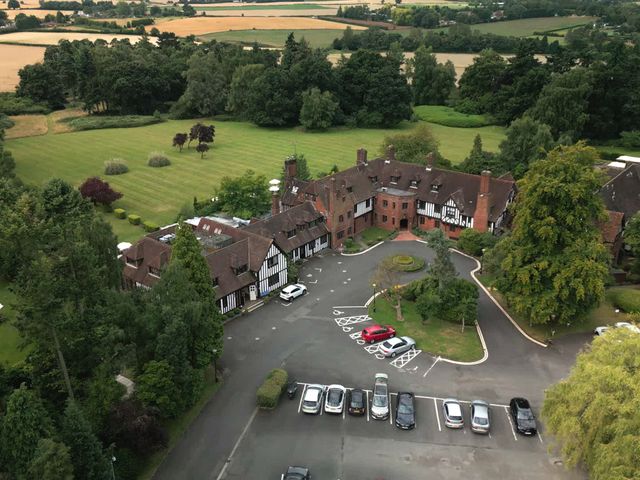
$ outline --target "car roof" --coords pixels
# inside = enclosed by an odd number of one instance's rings
[[[516,405],[518,408],[529,409],[530,409],[530,405],[527,399],[519,397],[517,397],[512,399],[512,400]]]
[[[283,292],[288,293],[301,287],[302,286],[298,284],[294,284],[288,286],[283,289]]]
[[[413,398],[414,396],[414,394],[410,392],[398,392],[398,399],[404,398],[403,399]]]
[[[385,328],[380,325],[376,324],[369,326],[363,329],[365,331],[375,330],[383,328]]]
[[[393,337],[389,339],[384,343],[388,343],[391,347],[405,343],[404,340],[401,339],[397,337]]]
[[[305,467],[295,466],[289,466],[287,470],[287,473],[296,473],[306,475],[309,471],[309,469]]]
[[[343,392],[346,391],[345,387],[341,385],[337,384],[332,384],[327,387],[328,390],[332,390],[337,389],[343,391]]]
[[[443,404],[447,407],[449,412],[453,415],[462,415],[461,409],[459,401],[455,399],[450,398],[448,399],[443,400]]]
[[[376,372],[375,377],[376,382],[379,381],[388,381],[388,375],[384,373],[377,373]]]

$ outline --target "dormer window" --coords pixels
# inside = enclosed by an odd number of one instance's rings
[[[156,277],[160,277],[160,269],[150,266],[149,267],[149,273],[154,276]]]
[[[245,264],[235,268],[234,273],[237,275],[239,275],[248,271],[248,268],[247,264]]]
[[[142,259],[134,260],[136,259],[131,259],[127,257],[126,260],[127,265],[137,268],[142,264]]]
[[[400,177],[398,176],[391,176],[391,183],[397,183]]]
[[[217,287],[219,283],[218,282],[218,277],[214,277],[212,280],[212,285],[213,287]]]
[[[350,185],[348,188],[347,186],[347,192],[352,193],[353,189]]]
[[[432,184],[431,187],[431,191],[434,192],[438,192],[441,186],[441,184]]]
[[[411,188],[417,188],[418,184],[417,180],[411,180],[410,187]]]
[[[291,238],[295,236],[297,232],[296,233],[296,229],[293,229],[286,232],[287,234],[287,238]]]
[[[371,176],[369,177],[372,183],[374,183],[378,181],[378,180],[377,176]]]

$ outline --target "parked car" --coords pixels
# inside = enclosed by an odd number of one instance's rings
[[[366,396],[364,391],[360,389],[353,389],[348,392],[348,413],[351,415],[365,415],[367,406],[366,401]]]
[[[286,287],[280,292],[280,297],[281,299],[289,302],[300,296],[304,295],[307,291],[307,289],[304,285],[298,284],[294,284]]]
[[[310,480],[311,477],[309,469],[305,467],[295,466],[289,466],[286,473],[281,475],[281,480]]]
[[[640,333],[640,328],[637,326],[628,322],[617,322],[615,325],[616,328],[625,328],[635,333]]]
[[[325,386],[317,384],[307,385],[306,391],[305,389],[304,394],[302,405],[302,411],[305,413],[315,414],[319,413],[322,406],[322,401],[325,390]]]
[[[490,407],[487,402],[480,400],[474,400],[471,404],[471,430],[476,433],[483,434],[488,434],[490,430]]]
[[[368,343],[373,343],[391,338],[395,336],[396,332],[394,328],[389,326],[372,325],[374,326],[367,327],[362,330],[361,335],[362,340]]]
[[[387,419],[389,415],[388,379],[388,375],[381,373],[377,373],[375,376],[375,380],[373,392],[373,397],[371,409],[371,414],[372,418],[382,420]]]
[[[346,392],[345,386],[334,384],[328,386],[325,401],[325,406],[324,408],[326,413],[331,413],[340,414],[343,412],[345,400]]]
[[[599,326],[594,329],[594,334],[598,336],[600,336],[610,329],[610,327],[606,326]]]
[[[383,342],[380,346],[379,351],[386,357],[395,357],[395,356],[406,352],[410,350],[415,349],[415,342],[412,338],[404,336],[405,337],[397,337],[391,338]]]
[[[460,404],[458,400],[452,398],[443,400],[443,404],[444,420],[445,426],[455,429],[463,428],[464,424],[462,409]]]
[[[526,435],[535,435],[537,432],[537,428],[535,419],[529,403],[527,399],[518,397],[516,398],[512,398],[510,402],[510,412],[514,422],[517,432]]]
[[[413,429],[415,426],[415,413],[414,394],[409,392],[398,392],[396,399],[396,414],[395,423],[397,427],[406,430]]]

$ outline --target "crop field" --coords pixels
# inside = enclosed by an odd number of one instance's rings
[[[288,35],[293,32],[297,40],[304,37],[313,48],[325,48],[330,46],[335,38],[342,36],[342,30],[329,29],[317,30],[294,29],[292,30],[245,30],[221,32],[198,36],[203,40],[217,40],[232,43],[250,44],[257,42],[261,45],[279,48],[283,47]]]
[[[61,177],[77,186],[90,176],[100,176],[107,179],[113,187],[125,196],[114,205],[159,224],[165,224],[173,221],[180,207],[192,201],[194,196],[205,199],[211,194],[223,175],[237,176],[251,168],[271,178],[279,177],[284,157],[295,151],[306,154],[313,175],[327,171],[336,163],[341,169],[354,164],[357,148],[368,148],[371,157],[376,155],[385,135],[413,130],[418,124],[406,122],[395,130],[337,128],[321,133],[310,133],[298,128],[271,129],[258,127],[248,123],[231,121],[212,121],[216,126],[216,141],[203,160],[193,147],[181,153],[171,147],[172,136],[178,132],[186,132],[196,120],[179,120],[139,128],[98,130],[58,134],[49,133],[43,136],[8,140],[6,148],[11,150],[16,161],[16,173],[27,183],[40,184],[53,177]],[[477,128],[453,128],[432,124],[432,128],[444,156],[457,163],[463,160],[470,150],[476,133],[481,133],[485,150],[496,151],[499,143],[504,137],[504,129],[496,126]],[[124,175],[104,177],[102,164],[112,158],[123,158],[131,170]],[[112,215],[106,214],[123,240],[133,240],[144,232],[138,228],[132,230],[125,220],[118,220]],[[146,166],[147,156],[151,151],[164,151],[172,162],[170,166],[158,169]]]
[[[61,40],[68,40],[70,41],[87,39],[92,41],[103,40],[109,42],[115,39],[121,40],[126,39],[135,44],[142,37],[138,35],[108,34],[87,33],[75,32],[43,32],[21,31],[0,35],[0,44],[12,44],[47,45],[55,45]],[[154,41],[153,37],[150,41]]]
[[[597,19],[597,17],[579,16],[572,16],[568,17],[547,17],[524,19],[505,21],[483,24],[471,25],[472,30],[477,30],[483,33],[491,33],[504,36],[526,37],[531,36],[536,32],[566,28],[571,28],[591,23]],[[436,30],[446,30],[443,28]],[[550,42],[554,39],[550,37]]]
[[[7,15],[9,19],[13,20],[18,14],[22,13],[28,15],[33,15],[37,17],[42,19],[48,14],[56,15],[57,10],[28,9],[27,9],[14,9],[10,10],[6,10]]]
[[[8,45],[0,44],[0,92],[14,91],[15,88],[19,81],[18,71],[26,65],[42,61],[44,57],[45,47],[38,47],[15,45]]]
[[[262,4],[240,5],[236,4],[233,6],[205,6],[197,7],[198,10],[207,11],[221,11],[250,10],[297,10],[330,9],[329,7],[316,4],[304,3],[298,3],[294,4],[279,5],[267,4]]]
[[[310,3],[325,6],[352,5],[361,5],[366,4],[373,8],[379,8],[383,5],[380,0],[315,0]],[[451,8],[460,8],[465,7],[469,4],[463,1],[451,0],[411,0],[410,5],[420,5],[447,6]],[[299,1],[280,1],[261,4],[261,5],[278,6],[283,6],[285,5],[294,6],[305,4]],[[253,3],[222,2],[214,4],[217,7],[236,7],[248,5],[256,5]],[[211,4],[203,3],[192,3],[191,5],[196,9],[203,7],[211,6]],[[173,0],[152,0],[151,4],[165,4],[169,2],[173,3]]]
[[[196,35],[234,30],[283,30],[287,31],[296,30],[316,30],[329,29],[344,30],[348,25],[335,22],[303,17],[194,17],[184,19],[174,20],[146,27],[147,31],[155,27],[162,31],[172,32],[179,36]],[[355,30],[364,29],[363,27],[351,26]]]

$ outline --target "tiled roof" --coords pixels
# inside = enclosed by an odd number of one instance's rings
[[[602,232],[603,241],[606,243],[614,243],[623,230],[623,224],[624,214],[620,212],[607,211],[608,219],[599,226]]]
[[[609,181],[601,188],[600,193],[607,210],[623,213],[626,221],[630,220],[633,215],[640,210],[640,165],[632,164]]]
[[[278,246],[284,251],[288,253],[330,232],[323,221],[315,226],[308,228],[307,223],[312,222],[319,219],[324,220],[323,214],[318,213],[311,202],[305,200],[305,202],[278,214],[257,222],[250,224],[243,230],[269,238],[273,238]],[[295,229],[296,235],[288,239],[287,232]]]
[[[153,267],[159,270],[169,262],[171,255],[171,247],[149,236],[145,236],[138,242],[128,249],[123,252],[123,259],[125,263],[123,270],[124,276],[130,279],[134,282],[149,286],[153,286],[159,279],[158,277],[149,273],[149,266]],[[133,263],[138,260],[143,260],[139,267],[130,266],[129,262]]]

